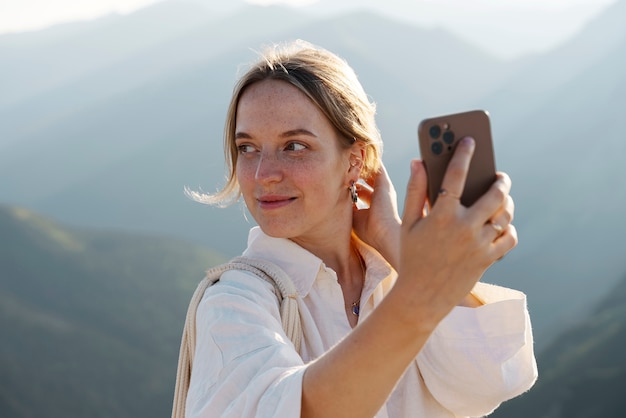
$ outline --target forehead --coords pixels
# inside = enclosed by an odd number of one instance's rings
[[[237,108],[236,127],[237,131],[272,127],[289,129],[311,127],[316,126],[327,129],[332,127],[329,121],[313,101],[296,87],[285,81],[268,79],[252,84],[245,89],[240,98]]]

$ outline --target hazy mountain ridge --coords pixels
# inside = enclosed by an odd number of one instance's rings
[[[108,66],[175,37],[182,36],[194,28],[212,21],[211,15],[202,7],[184,2],[176,3],[164,2],[123,17],[114,15],[95,20],[89,23],[63,25],[32,33],[0,36],[0,71],[3,95],[0,99],[0,110],[64,85],[97,69]],[[27,40],[22,43],[18,41],[23,38]]]
[[[185,308],[203,270],[224,260],[208,251],[177,241],[103,231],[70,229],[24,209],[0,207],[0,313],[3,343],[0,349],[0,415],[7,418],[86,416],[146,417],[166,416],[170,411],[178,345]],[[524,396],[505,403],[492,417],[581,418],[591,416],[618,418],[626,406],[621,391],[626,380],[626,359],[622,354],[626,336],[626,282],[625,278],[605,296],[588,317],[573,327],[562,327],[554,345],[537,354],[541,377],[536,386]]]
[[[588,32],[581,33],[577,39],[564,46],[571,58],[552,68],[552,72],[567,74],[571,68],[575,76],[564,78],[542,94],[542,100],[520,113],[518,120],[506,128],[496,121],[496,136],[507,139],[508,154],[500,154],[500,160],[515,182],[513,192],[517,202],[516,223],[520,232],[520,245],[507,259],[509,269],[505,270],[497,266],[490,274],[501,274],[511,286],[524,282],[528,289],[542,289],[531,293],[537,320],[552,319],[552,326],[541,330],[553,334],[553,329],[582,313],[621,277],[626,266],[623,260],[626,252],[623,237],[626,226],[623,221],[623,214],[626,210],[626,189],[615,185],[623,181],[623,156],[626,152],[622,133],[626,125],[622,115],[626,105],[626,33],[614,23],[626,20],[626,2],[619,2],[608,10],[606,15],[589,25],[589,38],[584,37]],[[598,28],[600,33],[615,32],[616,38],[605,42],[614,46],[589,61],[585,59],[575,66],[573,56],[586,57],[590,40],[598,40]],[[537,94],[531,85],[523,97],[516,96],[522,104]],[[555,297],[568,299],[567,304],[554,304]],[[541,64],[540,69],[552,59],[548,56]],[[511,110],[502,106],[488,108]],[[498,122],[499,112],[493,118]],[[554,55],[563,55],[559,50]]]
[[[626,30],[623,22],[626,17],[626,2],[621,0],[608,7],[606,11],[591,21],[578,33],[559,47],[548,53],[531,56],[518,60],[516,72],[494,92],[487,95],[482,102],[490,109],[498,109],[497,118],[493,122],[503,126],[527,124],[526,117],[537,109],[533,106],[528,106],[529,98],[535,97],[541,99],[534,101],[540,105],[544,96],[552,96],[556,90],[567,84],[571,84],[585,72],[596,67],[596,63],[612,56],[620,56],[619,51],[623,50],[626,37]]]
[[[626,280],[626,276],[596,307],[587,317],[574,327],[562,330],[555,342],[538,357],[538,366],[541,372],[538,382],[532,390],[519,398],[507,402],[490,417],[496,418],[580,418],[587,417],[622,418],[626,409],[626,399],[623,395],[623,390],[626,385],[626,358],[623,354],[623,348],[626,343]]]
[[[442,32],[422,29],[367,13],[353,13],[321,19],[282,8],[247,8],[209,25],[201,25],[125,58],[122,67],[109,63],[48,96],[42,95],[0,113],[0,127],[22,118],[30,122],[17,126],[27,131],[0,152],[0,177],[10,180],[0,184],[0,200],[37,209],[66,222],[165,233],[194,240],[232,255],[243,249],[249,224],[242,222],[240,206],[225,210],[204,207],[183,197],[183,186],[212,191],[222,183],[222,125],[237,67],[254,58],[253,49],[265,43],[302,37],[340,53],[353,65],[370,95],[378,104],[380,126],[385,140],[385,161],[402,199],[410,158],[418,155],[415,128],[423,116],[484,106],[492,113],[498,166],[513,176],[520,246],[489,271],[485,280],[510,285],[528,293],[536,329],[543,333],[570,316],[579,315],[623,273],[622,215],[626,205],[623,188],[613,187],[621,172],[624,142],[618,138],[624,127],[618,112],[623,108],[624,68],[621,56],[626,56],[619,29],[613,27],[623,14],[623,1],[618,3],[563,48],[527,61],[505,64]],[[163,61],[179,63],[142,80],[142,61],[157,69],[160,56]],[[73,94],[79,97],[61,118],[52,117]],[[117,81],[126,68],[136,70],[128,86]],[[594,133],[611,131],[601,142],[607,149],[595,148]],[[120,89],[110,96],[96,90],[102,85],[110,92],[113,84]],[[572,296],[569,304],[554,304],[561,295]],[[205,45],[207,54],[186,60]],[[85,85],[96,89],[94,94],[83,95]],[[217,38],[223,28],[230,28],[228,37]],[[616,33],[610,42],[603,42],[606,33]],[[38,116],[28,111],[38,107]],[[599,35],[595,28],[607,29]]]
[[[0,207],[0,327],[3,331],[3,342],[0,351],[0,413],[3,417],[56,416],[114,416],[119,417],[160,416],[171,407],[177,355],[186,306],[193,291],[206,269],[222,261],[223,257],[201,248],[175,240],[110,232],[69,229],[24,209]]]
[[[382,61],[393,59],[393,49],[384,53],[378,48],[384,59],[372,60],[370,42],[376,39],[370,28],[393,31],[396,23],[367,13],[320,20],[307,20],[295,33],[290,28],[305,19],[288,8],[249,8],[221,22],[217,29],[212,26],[192,32],[205,40],[212,39],[204,58],[196,57],[195,64],[181,59],[189,65],[157,80],[149,80],[105,100],[89,100],[82,107],[51,124],[39,126],[40,121],[24,108],[17,108],[14,113],[0,114],[5,126],[19,119],[16,115],[27,115],[34,123],[26,126],[31,132],[14,140],[14,145],[5,149],[4,158],[0,154],[0,172],[14,178],[12,182],[0,186],[0,194],[8,202],[26,204],[67,221],[91,224],[97,218],[98,225],[135,227],[150,220],[145,214],[156,213],[148,196],[143,196],[153,185],[172,185],[159,196],[160,206],[169,207],[167,216],[146,226],[144,231],[156,227],[167,233],[185,234],[210,245],[193,224],[182,229],[176,221],[195,219],[195,226],[207,218],[205,208],[192,208],[182,194],[182,187],[200,185],[212,191],[222,179],[221,142],[223,117],[237,66],[254,58],[249,46],[298,37],[333,43],[341,50],[350,51],[357,42],[358,48],[353,61],[364,62],[359,73],[365,84],[369,84],[381,111],[389,115],[387,134],[393,137],[402,135],[414,141],[414,114],[425,113],[423,102],[411,98],[426,95],[421,83],[407,84],[396,80],[391,68],[382,69]],[[43,108],[42,120],[48,118],[72,95],[84,97],[85,85],[97,89],[112,82],[97,76],[61,90],[42,104],[30,102],[28,108]],[[426,44],[433,31],[424,31],[405,25],[397,25],[404,32],[396,51],[411,47],[417,37]],[[222,43],[217,35],[227,27],[238,27],[238,38],[225,42],[233,52],[221,52],[213,46]],[[232,244],[221,242],[230,252],[241,251],[247,227],[244,223],[234,235]],[[418,56],[408,55],[401,65],[407,73],[420,71]],[[447,35],[445,49],[461,55],[467,47]],[[145,205],[126,215],[111,206],[111,202],[127,202],[125,206]],[[159,56],[168,61],[179,61],[178,56],[158,53],[159,48],[142,53],[141,58]],[[475,67],[484,59],[492,67],[498,62],[477,52]],[[396,97],[400,94],[410,106],[391,107]],[[191,49],[199,50],[199,40],[185,38]],[[163,173],[159,164],[177,166],[171,173]],[[241,219],[237,208],[228,215],[230,219]],[[378,79],[389,79],[384,87],[376,87]],[[171,214],[194,212],[192,216],[182,215],[173,220]],[[67,149],[83,150],[79,159]],[[214,225],[219,229],[230,223],[217,220]],[[36,172],[23,170],[28,165],[40,167]],[[465,78],[459,77],[455,85],[460,89]],[[138,173],[152,171],[152,180]],[[179,163],[171,163],[172,153],[177,154]],[[55,173],[42,179],[40,171]],[[115,188],[130,188],[120,195]],[[138,57],[132,69],[143,62]],[[173,44],[180,45],[184,41],[176,39]],[[125,171],[125,179],[116,179]],[[174,51],[166,43],[166,51]],[[110,208],[102,214],[102,207]],[[416,85],[422,92],[414,91]]]

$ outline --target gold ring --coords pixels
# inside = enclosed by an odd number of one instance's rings
[[[495,222],[491,221],[489,221],[490,226],[495,230],[498,235],[499,236],[503,234],[504,232],[504,227],[501,225]]]

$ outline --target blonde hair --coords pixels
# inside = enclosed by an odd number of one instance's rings
[[[185,190],[190,197],[200,202],[225,207],[237,201],[241,195],[236,175],[238,151],[235,141],[236,118],[239,101],[246,88],[255,83],[267,79],[280,80],[290,83],[306,95],[322,112],[339,133],[342,148],[349,148],[357,141],[362,143],[364,150],[363,166],[360,176],[366,180],[379,169],[382,151],[382,140],[375,122],[375,104],[370,102],[355,73],[345,60],[330,52],[304,41],[298,40],[287,44],[275,45],[261,54],[261,59],[248,70],[239,80],[234,88],[226,119],[224,137],[224,149],[227,172],[227,182],[221,191],[211,195]]]

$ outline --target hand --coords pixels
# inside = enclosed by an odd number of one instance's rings
[[[376,249],[396,269],[399,252],[399,244],[401,220],[397,208],[397,193],[383,164],[370,180],[373,191],[357,185],[358,197],[371,205],[368,209],[354,210],[353,215],[353,228],[358,237],[366,243]]]
[[[499,173],[492,187],[470,208],[465,207],[459,203],[474,147],[474,141],[470,138],[461,141],[457,148],[444,177],[442,188],[445,192],[441,194],[427,216],[422,213],[426,200],[426,171],[419,161],[412,161],[412,171],[408,186],[401,232],[401,244],[398,286],[403,289],[401,293],[412,299],[406,302],[413,310],[421,312],[420,320],[433,327],[455,306],[466,297],[488,267],[516,245],[517,237],[515,229],[510,223],[513,217],[513,202],[509,195],[511,184],[509,177],[503,173]],[[502,229],[494,227],[490,222],[497,223]]]

